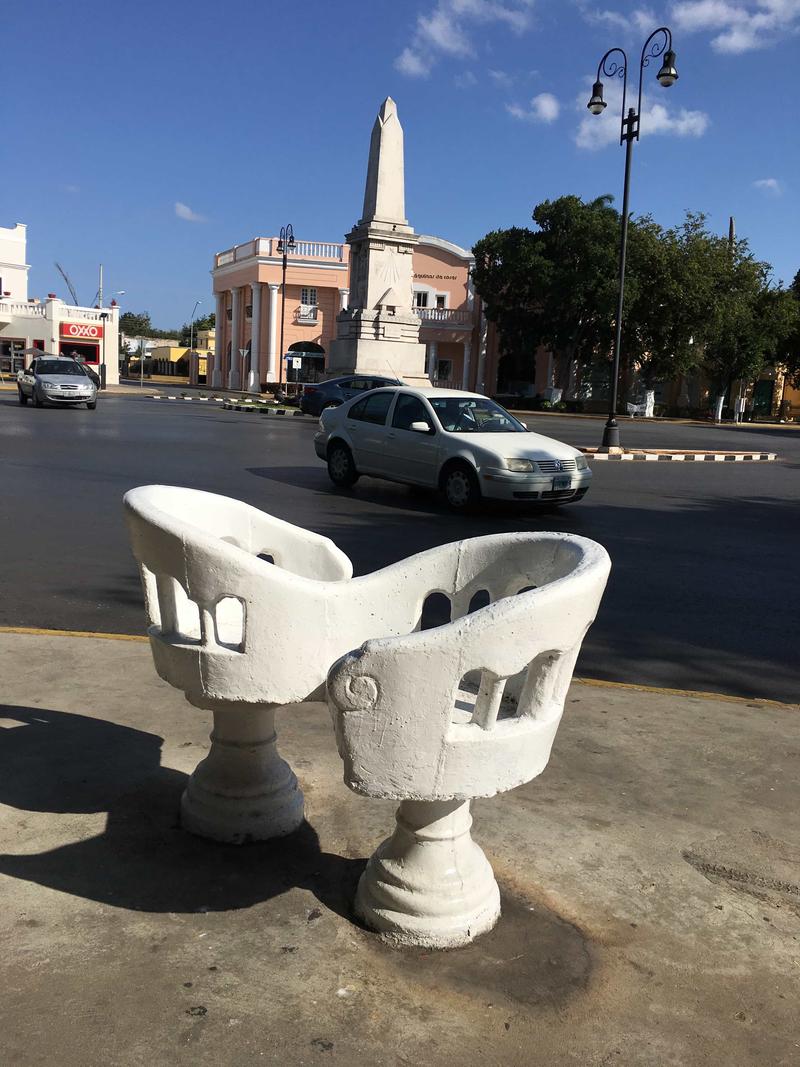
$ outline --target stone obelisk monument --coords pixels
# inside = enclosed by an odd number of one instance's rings
[[[337,339],[330,344],[328,367],[333,374],[371,373],[401,378],[409,385],[430,385],[425,370],[425,345],[419,343],[420,320],[412,309],[412,254],[417,237],[405,216],[403,134],[394,101],[388,97],[381,106],[372,132],[362,218],[346,237],[350,250],[350,306],[337,316]]]

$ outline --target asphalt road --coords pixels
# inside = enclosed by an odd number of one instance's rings
[[[462,537],[518,529],[559,529],[593,537],[608,548],[614,567],[598,619],[587,637],[577,670],[582,676],[792,701],[800,699],[797,647],[800,622],[796,575],[800,504],[800,432],[765,426],[742,429],[623,423],[623,443],[658,447],[731,448],[778,451],[779,461],[772,464],[595,464],[593,489],[581,503],[544,516],[496,507],[470,518],[450,515],[435,496],[364,478],[350,494],[334,490],[311,445],[316,420],[237,414],[208,403],[103,396],[96,411],[19,408],[14,394],[0,394],[0,625],[137,633],[143,630],[142,598],[122,519],[121,496],[131,486],[153,482],[186,485],[234,496],[335,539],[361,574],[419,550]],[[535,428],[578,445],[598,444],[603,424],[593,420],[532,415]]]

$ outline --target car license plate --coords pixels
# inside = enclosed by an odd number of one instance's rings
[[[571,487],[571,476],[562,476],[553,478],[553,491],[569,490]]]

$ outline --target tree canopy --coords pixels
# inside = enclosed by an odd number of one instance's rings
[[[161,330],[153,327],[149,313],[145,311],[137,312],[128,311],[119,316],[119,331],[129,336],[142,336],[156,338],[172,338],[177,336],[178,330]]]
[[[701,369],[718,389],[726,389],[735,378],[756,378],[765,365],[783,357],[789,340],[797,331],[797,311],[800,304],[800,273],[793,292],[771,283],[771,266],[754,258],[745,239],[732,242],[709,231],[705,215],[688,212],[680,226],[665,230],[649,216],[629,219],[621,363],[624,401],[626,372],[635,366],[646,381],[662,380]],[[566,389],[575,364],[610,366],[617,303],[620,218],[609,195],[587,202],[574,195],[538,203],[531,214],[537,229],[515,228],[491,232],[475,244],[474,280],[488,319],[498,326],[502,351],[514,365],[530,367],[537,347],[542,344],[554,354],[555,385]],[[800,379],[800,355],[794,371]]]
[[[212,329],[215,327],[215,313],[213,312],[205,316],[196,319],[191,323],[185,323],[181,328],[179,336],[181,346],[187,347],[194,341],[195,346],[198,331]]]

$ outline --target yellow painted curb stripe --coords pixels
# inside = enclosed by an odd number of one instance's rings
[[[0,634],[17,634],[35,636],[84,638],[103,639],[136,642],[148,642],[148,637],[144,635],[136,635],[112,633],[49,629],[29,627],[0,626]]]
[[[792,703],[757,697],[744,697],[704,691],[686,690],[674,688],[651,686],[641,684],[618,682],[600,679],[585,678],[574,676],[573,681],[580,684],[601,688],[610,688],[619,689],[686,698],[692,698],[732,702],[746,704],[756,704],[788,709],[797,710],[800,706],[796,703]]]
[[[679,689],[574,676],[573,681],[579,684],[601,688],[617,689],[685,698],[716,700],[746,704],[756,703],[760,705],[797,710],[800,705],[791,703],[756,697],[742,697],[711,692]],[[149,639],[144,635],[48,629],[43,628],[0,626],[0,634],[17,634],[35,636],[85,638],[147,643]]]

